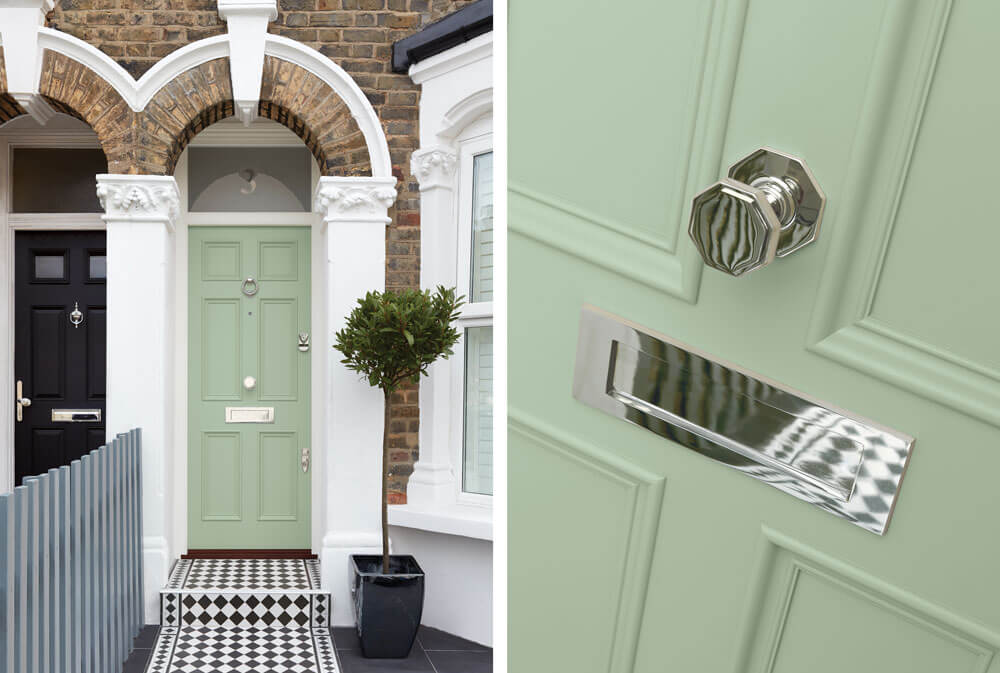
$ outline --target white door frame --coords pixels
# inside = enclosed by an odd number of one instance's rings
[[[18,125],[0,126],[0,289],[0,321],[8,325],[9,329],[0,329],[0,352],[5,354],[0,360],[0,408],[4,410],[0,415],[0,494],[14,488],[14,437],[15,427],[14,402],[15,380],[14,357],[14,315],[15,301],[14,244],[16,231],[65,231],[102,230],[106,228],[100,213],[15,214],[10,212],[12,201],[11,156],[15,147],[62,148],[89,148],[100,147],[96,134],[89,130],[48,132],[33,128],[23,129]]]
[[[174,436],[178,441],[173,457],[173,486],[167,498],[167,507],[173,518],[172,527],[175,555],[186,553],[188,549],[188,390],[188,290],[188,228],[200,226],[286,226],[309,227],[311,232],[311,329],[313,345],[311,349],[311,467],[311,550],[317,554],[322,546],[324,509],[321,499],[326,451],[317,449],[325,447],[323,403],[326,392],[327,351],[325,347],[326,317],[323,309],[328,299],[324,273],[326,262],[319,215],[313,212],[248,212],[188,213],[188,153],[184,150],[173,174],[179,186],[181,207],[174,234],[175,273],[174,284],[175,299],[174,344]],[[260,120],[248,128],[234,121],[216,123],[194,138],[188,147],[304,147],[302,140],[288,129],[275,122]],[[320,177],[317,164],[313,160],[310,190],[311,195]]]

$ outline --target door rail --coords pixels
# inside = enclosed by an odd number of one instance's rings
[[[142,584],[141,429],[133,429],[66,466],[52,469],[45,474],[24,479],[23,484],[0,496],[0,670],[39,673],[116,673],[120,670],[143,623]]]

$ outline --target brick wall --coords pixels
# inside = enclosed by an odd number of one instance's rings
[[[6,71],[4,63],[4,55],[3,48],[0,46],[0,125],[8,120],[25,113],[20,105],[7,93]]]
[[[399,179],[399,200],[390,215],[393,221],[387,229],[386,286],[391,289],[419,286],[420,240],[419,195],[416,180],[410,175],[409,157],[418,144],[418,114],[419,88],[405,75],[391,73],[391,44],[472,2],[468,0],[278,0],[279,16],[268,30],[312,46],[342,66],[355,80],[373,104],[386,132],[395,176]],[[135,77],[139,77],[164,56],[193,41],[225,32],[225,24],[218,16],[215,0],[59,0],[46,24],[81,38],[110,55]],[[403,501],[406,481],[418,456],[418,405],[416,385],[396,393],[392,398],[390,442],[393,501]],[[353,174],[367,172],[367,163],[357,160],[357,139],[346,125],[339,150],[321,158],[311,145],[326,174]],[[231,109],[219,104],[207,109],[180,133],[187,138],[215,119],[231,114]],[[284,113],[281,108],[261,105],[261,113],[274,119]]]

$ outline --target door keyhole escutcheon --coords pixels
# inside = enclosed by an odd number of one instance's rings
[[[707,266],[733,276],[739,276],[769,264],[777,257],[784,257],[817,239],[826,198],[805,162],[796,157],[766,147],[757,150],[731,166],[728,176],[694,196],[688,233]]]

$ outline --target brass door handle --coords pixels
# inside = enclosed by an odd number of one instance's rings
[[[796,157],[762,147],[730,167],[728,176],[696,195],[693,200],[689,228],[689,234],[707,266],[735,277],[770,264],[776,257],[784,257],[817,239],[826,197],[805,163]]]
[[[31,400],[23,395],[23,384],[22,380],[17,380],[16,385],[16,418],[17,422],[23,422],[23,409],[31,406]]]

